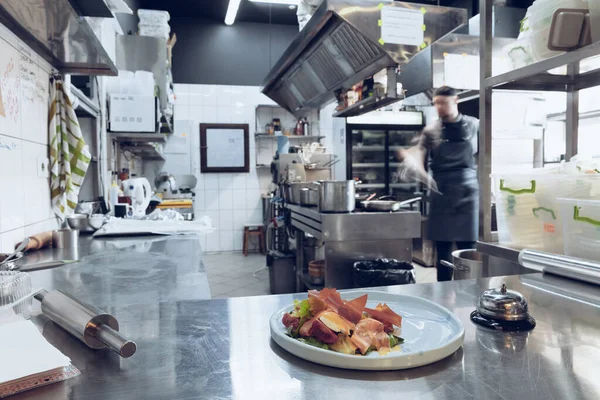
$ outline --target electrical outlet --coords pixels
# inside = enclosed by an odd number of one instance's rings
[[[49,159],[47,158],[38,158],[37,161],[37,165],[38,177],[41,178],[49,178],[50,174],[49,167]]]

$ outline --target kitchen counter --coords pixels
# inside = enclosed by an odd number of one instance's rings
[[[79,259],[79,262],[52,269],[31,272],[33,288],[56,289],[64,290],[80,299],[114,315],[120,320],[118,312],[127,312],[127,306],[134,304],[156,304],[167,301],[201,300],[211,298],[208,282],[202,261],[202,252],[199,236],[148,236],[92,239],[90,235],[81,235],[79,242],[79,248],[74,251],[50,248],[35,252],[23,258],[20,264],[30,264],[52,260]]]
[[[466,330],[464,346],[453,355],[435,364],[410,370],[383,372],[349,371],[317,365],[292,356],[277,346],[270,338],[268,321],[271,315],[304,294],[209,300],[202,300],[201,286],[196,299],[188,289],[189,270],[202,267],[176,264],[182,257],[169,263],[172,274],[162,279],[146,277],[148,294],[144,297],[131,276],[171,259],[158,253],[142,252],[141,257],[148,265],[132,266],[133,273],[125,278],[133,287],[121,284],[116,279],[94,280],[82,279],[71,265],[63,278],[55,280],[54,288],[74,288],[83,300],[105,299],[95,305],[117,315],[123,331],[137,343],[139,351],[130,359],[121,359],[111,351],[92,351],[41,316],[35,318],[45,337],[71,358],[83,374],[70,380],[17,395],[12,399],[229,399],[252,399],[263,398],[288,399],[352,398],[367,399],[415,398],[424,399],[597,399],[600,387],[597,374],[600,357],[600,288],[554,277],[535,274],[427,284],[386,287],[376,290],[424,297],[449,308],[462,322]],[[529,334],[504,334],[477,327],[468,320],[478,297],[487,288],[500,287],[502,283],[524,294],[529,300],[531,314],[537,319],[537,327]],[[152,246],[168,249],[178,237]],[[97,264],[96,269],[112,268],[108,265]]]
[[[420,213],[415,211],[381,212],[322,213],[315,207],[310,207],[289,204],[285,205],[291,212],[291,225],[297,230],[296,239],[296,249],[304,249],[306,233],[323,242],[323,252],[325,260],[324,281],[326,286],[341,289],[354,288],[352,269],[355,262],[383,258],[412,262],[413,238],[421,236]],[[296,269],[296,287],[299,292],[304,286],[311,287],[308,276],[308,263],[314,259],[305,259],[304,252],[296,251],[296,265],[303,266]]]

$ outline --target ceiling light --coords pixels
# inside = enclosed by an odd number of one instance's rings
[[[300,1],[301,0],[250,0],[248,1],[262,3],[275,4],[294,5],[299,5]]]
[[[230,25],[232,25],[235,21],[236,16],[240,5],[241,0],[230,0],[229,3],[225,19],[225,24]]]

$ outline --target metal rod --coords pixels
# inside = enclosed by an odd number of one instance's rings
[[[572,279],[583,281],[597,285],[600,285],[600,264],[587,260],[526,249],[520,252],[519,257],[519,263],[524,267],[547,273],[561,276]]]
[[[492,40],[493,12],[492,0],[480,0],[480,109],[480,127],[479,138],[478,169],[480,188],[479,233],[480,240],[491,242],[491,181],[492,151],[491,143],[492,137],[492,88],[485,85],[486,81],[492,74]]]
[[[122,357],[126,358],[131,357],[135,353],[137,348],[135,343],[122,335],[117,331],[107,325],[101,324],[96,329],[95,336],[109,348],[118,354]]]
[[[579,92],[575,86],[572,84],[567,86],[566,105],[566,160],[568,161],[578,153],[578,140],[579,118]],[[574,78],[579,72],[579,62],[571,64],[567,67],[567,74]]]

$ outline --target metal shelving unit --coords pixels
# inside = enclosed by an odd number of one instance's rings
[[[480,102],[479,177],[481,195],[480,208],[480,239],[486,242],[492,241],[491,222],[491,196],[492,134],[492,92],[496,89],[547,91],[566,92],[566,159],[568,160],[578,153],[579,100],[579,90],[600,85],[600,69],[588,70],[582,61],[600,55],[600,41],[576,50],[492,77],[493,11],[493,0],[480,0]],[[559,67],[566,67],[566,73],[549,73]]]
[[[288,139],[307,140],[319,140],[324,138],[324,136],[315,136],[309,135],[305,136],[291,135],[286,136],[284,135],[272,135],[261,133],[255,135],[256,140],[271,139],[275,139],[279,137],[287,137]]]

